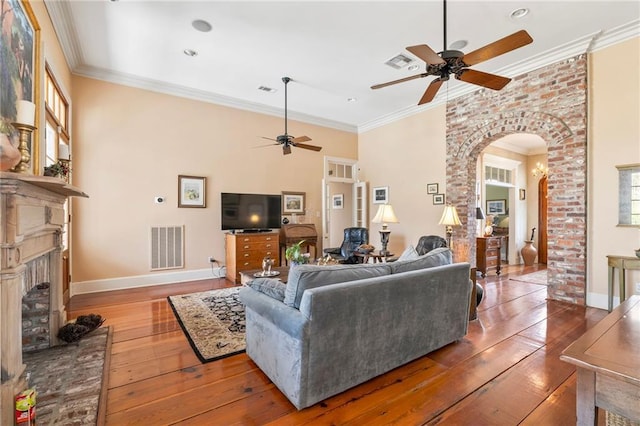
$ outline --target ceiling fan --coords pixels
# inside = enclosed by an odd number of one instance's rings
[[[419,102],[418,106],[429,102],[434,98],[443,82],[448,81],[451,74],[457,79],[469,83],[496,90],[502,89],[512,79],[492,74],[467,68],[468,67],[493,58],[531,43],[533,39],[525,30],[521,30],[467,54],[457,50],[447,50],[446,25],[446,0],[444,0],[443,14],[444,30],[444,47],[442,52],[437,53],[425,44],[406,47],[406,49],[427,63],[425,72],[412,76],[372,86],[371,89],[376,89],[432,75],[438,77],[430,83]]]
[[[283,77],[282,80],[285,85],[285,129],[284,134],[278,136],[274,139],[266,137],[262,138],[275,141],[277,143],[269,145],[282,145],[283,155],[291,154],[291,147],[306,149],[314,151],[320,151],[322,147],[301,143],[303,142],[312,141],[309,137],[305,136],[295,137],[288,134],[287,127],[287,85],[292,80],[288,77]]]

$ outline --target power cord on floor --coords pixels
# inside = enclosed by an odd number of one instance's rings
[[[213,278],[224,278],[226,274],[225,273],[225,267],[224,265],[220,265],[218,261],[214,260],[210,262],[211,268],[211,270]],[[214,264],[217,265],[217,274],[214,268]]]

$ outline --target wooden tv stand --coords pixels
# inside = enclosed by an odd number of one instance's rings
[[[262,269],[262,260],[268,256],[274,261],[274,265],[279,265],[279,237],[278,232],[269,232],[245,233],[229,233],[225,234],[226,278],[235,283],[240,283],[240,271],[255,269]]]

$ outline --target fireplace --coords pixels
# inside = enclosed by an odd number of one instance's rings
[[[25,367],[22,359],[23,343],[27,351],[58,345],[57,330],[67,321],[62,292],[62,250],[61,237],[65,219],[64,204],[69,196],[88,196],[60,179],[5,172],[0,172],[0,365],[1,369],[0,424],[13,424],[15,395],[25,389]],[[23,319],[23,305],[27,309]]]

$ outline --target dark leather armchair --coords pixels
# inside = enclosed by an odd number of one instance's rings
[[[423,255],[434,249],[443,247],[447,247],[447,243],[444,238],[436,235],[430,235],[426,236],[421,236],[417,244],[416,250],[419,255]]]
[[[329,254],[333,258],[337,260],[341,263],[358,263],[356,258],[353,254],[361,244],[368,244],[369,240],[369,233],[367,228],[357,227],[344,228],[344,239],[340,247],[332,248],[325,248],[323,251],[325,255]]]

